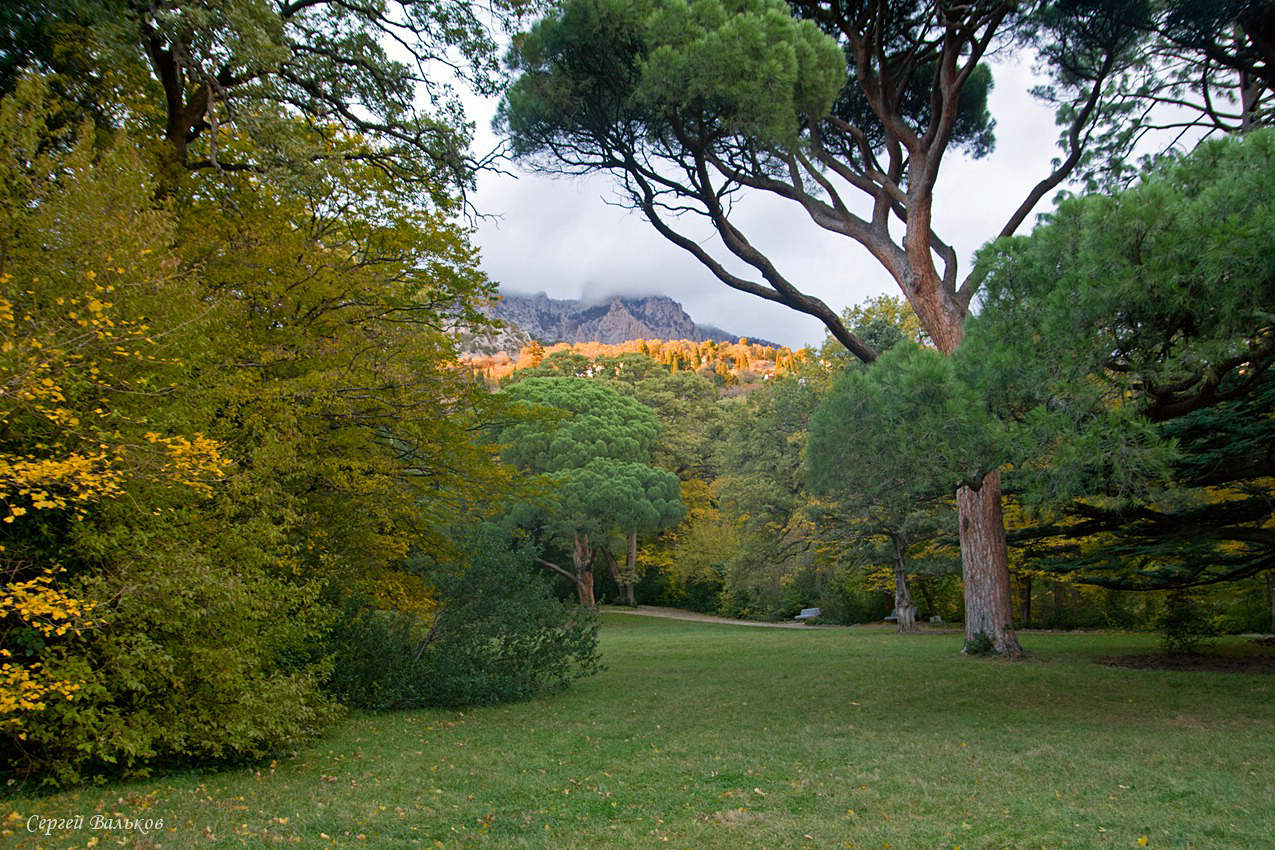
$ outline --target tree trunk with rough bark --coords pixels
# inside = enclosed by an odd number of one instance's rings
[[[978,491],[962,486],[957,492],[959,516],[959,531],[965,604],[965,645],[963,652],[989,652],[1014,657],[1024,654],[1013,626],[1007,547],[1001,502],[999,471],[986,475]]]
[[[623,583],[617,562],[608,547],[600,547],[595,553],[595,560],[599,554],[603,557],[605,561],[613,581],[618,588],[623,588]]]
[[[574,539],[573,558],[579,601],[582,606],[591,610],[596,607],[594,592],[594,554],[589,544],[588,534],[577,532]]]
[[[624,581],[622,587],[626,606],[637,607],[635,597],[635,587],[637,580],[636,558],[637,554],[637,530],[631,530],[628,536],[625,566],[623,573]]]
[[[1028,574],[1021,575],[1020,590],[1020,628],[1031,628],[1032,606],[1032,576]]]
[[[598,551],[605,560],[610,574],[622,597],[623,603],[632,607],[636,607],[634,591],[634,574],[628,566],[623,571],[608,547],[602,547]]]
[[[1052,588],[1053,614],[1052,628],[1062,628],[1065,622],[1066,606],[1066,586],[1063,582],[1055,580],[1051,582]]]
[[[1275,570],[1271,570],[1266,573],[1266,578],[1267,586],[1270,598],[1271,612],[1271,633],[1275,635]]]
[[[1009,656],[1023,655],[1013,626],[1007,540],[1003,517],[999,470],[985,475],[977,491],[964,485],[957,490],[957,500],[965,614],[965,653],[974,648]],[[926,304],[926,299],[904,289],[939,351],[951,356],[964,339],[964,310],[957,310],[943,295],[943,288],[931,265],[920,289],[933,295],[934,304]],[[985,634],[988,646],[980,636]]]
[[[902,633],[916,632],[916,608],[913,601],[908,584],[904,547],[897,535],[891,535],[896,557],[893,571],[895,583],[894,603],[898,629]]]

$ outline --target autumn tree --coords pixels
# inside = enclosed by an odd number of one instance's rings
[[[455,340],[446,329],[452,316],[473,317],[492,290],[463,231],[444,210],[422,210],[400,195],[396,180],[371,164],[334,159],[312,173],[303,193],[249,178],[212,180],[183,215],[179,235],[183,258],[204,270],[209,292],[231,332],[218,336],[224,365],[204,390],[215,402],[217,432],[240,451],[262,491],[287,494],[270,508],[298,521],[288,531],[300,562],[359,574],[405,556],[412,547],[445,547],[451,525],[481,500],[484,486],[499,491],[493,453],[468,435],[486,416],[489,395],[455,367]]]
[[[650,465],[651,450],[659,432],[659,422],[643,404],[589,379],[536,377],[514,383],[500,393],[507,401],[524,406],[523,417],[507,421],[495,434],[505,461],[539,476],[550,504],[524,504],[511,511],[512,522],[542,532],[546,540],[570,546],[573,571],[541,557],[540,563],[574,582],[581,605],[594,607],[594,568],[599,546],[610,536],[655,531],[675,523],[682,515],[677,476]]]
[[[413,551],[454,558],[453,531],[487,510],[509,480],[491,448],[474,440],[492,398],[454,366],[456,351],[446,323],[454,315],[474,314],[489,290],[465,234],[442,209],[422,210],[401,198],[391,177],[371,163],[333,155],[301,176],[199,172],[198,191],[161,201],[150,159],[123,132],[65,131],[62,105],[20,91],[3,100],[4,186],[1,240],[5,397],[0,443],[5,506],[2,559],[13,598],[40,595],[50,601],[43,615],[74,626],[72,611],[92,619],[93,629],[45,634],[19,610],[0,612],[8,681],[77,684],[73,699],[20,700],[21,728],[6,722],[6,754],[18,768],[67,781],[108,764],[129,772],[155,759],[239,759],[278,749],[313,733],[335,714],[322,659],[340,598],[366,592],[391,609],[418,610],[433,603],[434,590],[404,560]]]
[[[82,688],[29,711],[21,734],[6,722],[5,754],[20,769],[71,780],[106,765],[132,772],[155,760],[246,758],[281,749],[316,731],[336,713],[326,663],[340,606],[355,596],[404,615],[428,616],[448,601],[415,565],[422,558],[460,568],[466,556],[455,543],[505,493],[510,473],[476,436],[491,414],[492,396],[455,365],[454,322],[479,323],[493,291],[455,214],[480,158],[473,157],[456,87],[491,90],[495,31],[513,6],[259,2],[140,4],[125,0],[37,3],[19,1],[0,8],[0,94],[12,99],[33,68],[56,95],[12,121],[6,112],[1,250],[6,347],[2,385],[19,393],[3,407],[4,568],[13,598],[45,597],[44,618],[92,617],[93,629],[48,633],[4,605],[0,634],[17,670]]]
[[[258,753],[296,739],[331,715],[313,666],[280,669],[277,655],[317,639],[321,629],[306,588],[293,587],[251,561],[222,560],[208,550],[250,540],[253,532],[218,524],[210,497],[238,477],[232,450],[210,433],[212,424],[175,398],[189,371],[207,364],[197,359],[209,311],[198,284],[170,248],[177,225],[169,210],[155,206],[149,168],[125,138],[99,150],[91,125],[73,134],[55,126],[59,108],[40,79],[27,79],[0,103],[3,181],[0,229],[0,375],[0,492],[8,519],[0,529],[0,556],[6,588],[0,611],[0,702],[5,762],[20,772],[41,771],[50,782],[80,779],[86,767],[111,763],[126,771],[157,756],[220,757]],[[215,636],[202,627],[197,612],[220,617]],[[191,524],[215,527],[219,537],[194,539]]]

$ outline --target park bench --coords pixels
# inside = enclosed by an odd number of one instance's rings
[[[796,620],[807,620],[820,617],[822,613],[821,608],[806,608],[793,618]]]

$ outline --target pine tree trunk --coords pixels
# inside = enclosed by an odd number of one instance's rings
[[[631,530],[628,539],[624,575],[624,582],[622,586],[625,598],[625,604],[631,607],[636,607],[635,592],[635,587],[637,580],[636,560],[637,550],[637,530]]]
[[[1002,655],[1017,656],[1023,653],[1013,628],[1007,542],[1002,510],[999,471],[986,475],[978,491],[963,486],[957,490],[957,500],[965,611],[965,653],[990,641],[990,650]],[[910,215],[905,242],[916,276],[910,286],[900,282],[908,299],[937,348],[950,357],[963,341],[966,310],[947,294],[933,264],[929,239],[929,206],[921,205],[912,210],[915,222]]]
[[[1271,610],[1271,633],[1275,635],[1275,570],[1271,570],[1266,573],[1266,580],[1270,598]]]
[[[591,610],[596,607],[594,592],[594,575],[593,571],[594,555],[593,551],[590,547],[587,534],[577,532],[574,541],[573,558],[579,601],[582,606]]]
[[[894,534],[891,538],[894,546],[896,558],[894,566],[895,591],[894,600],[895,612],[898,628],[901,633],[916,632],[916,609],[908,585],[904,548],[898,536]]]
[[[1013,626],[1007,546],[1001,503],[999,472],[993,472],[985,477],[978,491],[963,486],[957,492],[960,543],[965,604],[965,652],[990,650],[1005,656],[1019,656],[1023,654]]]
[[[1031,628],[1032,604],[1032,578],[1030,574],[1026,574],[1021,577],[1020,610],[1021,619],[1020,624],[1021,628]]]
[[[1064,627],[1066,606],[1066,588],[1063,582],[1053,580],[1052,585],[1053,613],[1053,619],[1051,627],[1060,629]]]
[[[606,561],[611,576],[616,586],[622,595],[624,603],[632,607],[636,607],[634,591],[635,572],[629,565],[633,562],[626,559],[626,568],[621,570],[616,560],[608,548],[603,547],[598,550]]]
[[[617,588],[623,589],[623,580],[617,562],[608,547],[600,547],[595,553],[595,561],[598,554],[601,554],[605,560],[610,574]]]

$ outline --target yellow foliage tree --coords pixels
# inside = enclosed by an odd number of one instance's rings
[[[180,365],[164,353],[158,339],[163,333],[137,307],[172,277],[173,263],[163,248],[171,229],[162,210],[139,211],[151,207],[146,185],[114,178],[138,168],[136,153],[122,141],[104,151],[95,150],[91,127],[70,138],[40,132],[50,106],[39,80],[32,80],[0,105],[0,331],[0,515],[0,573],[5,581],[0,609],[0,730],[18,730],[24,715],[44,710],[51,698],[73,699],[81,683],[51,676],[32,652],[14,651],[12,637],[20,631],[36,635],[46,644],[90,626],[93,605],[62,584],[64,571],[45,554],[22,547],[23,525],[40,514],[57,515],[60,523],[81,521],[93,503],[123,497],[131,483],[148,482],[206,492],[227,466],[217,442],[199,433],[166,433],[147,419],[147,402],[166,395],[165,375]]]

